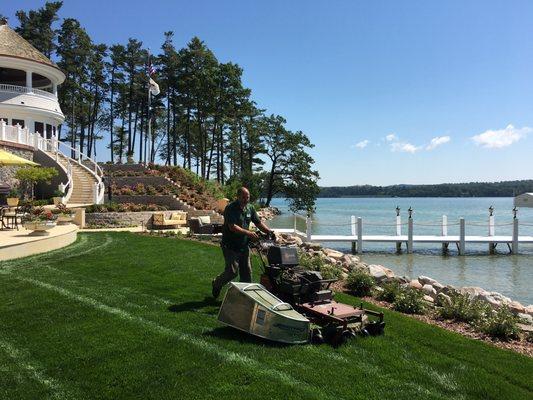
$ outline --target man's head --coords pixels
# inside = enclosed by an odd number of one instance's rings
[[[240,187],[237,191],[237,198],[240,204],[241,208],[243,208],[249,203],[250,199],[250,194],[249,190],[245,187]]]

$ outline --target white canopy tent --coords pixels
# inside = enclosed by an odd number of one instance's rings
[[[533,193],[524,193],[522,194],[514,197],[514,206],[519,207],[533,207]]]

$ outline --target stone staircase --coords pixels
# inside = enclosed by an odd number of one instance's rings
[[[67,205],[87,205],[95,203],[95,185],[97,182],[94,176],[85,168],[74,160],[60,153],[59,152],[57,161],[62,165],[65,170],[67,170],[69,163],[72,169],[72,192],[70,197],[67,201]],[[50,157],[55,158],[55,154],[51,153],[47,153]]]

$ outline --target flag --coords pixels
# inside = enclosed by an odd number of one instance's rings
[[[151,95],[156,96],[160,93],[160,89],[158,84],[151,78],[149,80],[149,91]]]
[[[146,68],[146,72],[149,77],[151,77],[156,72],[155,68],[152,64],[151,60],[151,56],[149,55],[147,64]]]

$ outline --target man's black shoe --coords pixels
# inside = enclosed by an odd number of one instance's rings
[[[215,279],[213,279],[212,282],[212,295],[214,299],[217,299],[220,294],[221,288],[216,287],[215,284]]]

